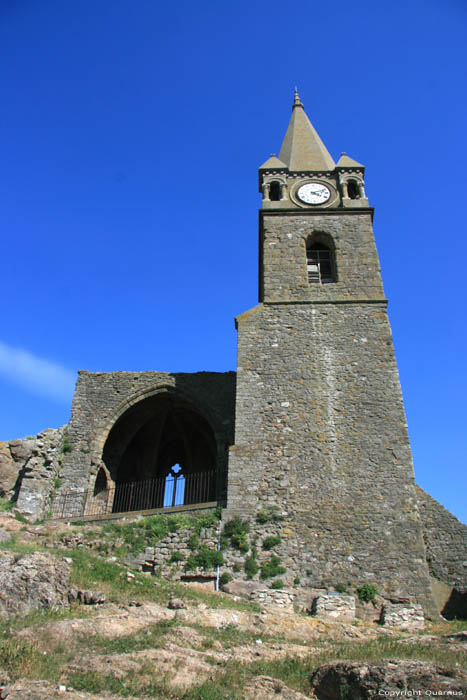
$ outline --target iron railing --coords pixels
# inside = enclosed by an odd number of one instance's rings
[[[119,483],[98,491],[94,489],[86,490],[72,490],[59,492],[56,496],[52,508],[52,518],[57,519],[107,515],[113,513],[118,513],[148,510],[195,504],[214,501],[216,497],[216,483],[214,470],[190,474],[170,474],[169,476],[133,482]]]

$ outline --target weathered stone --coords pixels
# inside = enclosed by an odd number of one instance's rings
[[[33,518],[38,519],[45,517],[51,505],[55,478],[57,477],[60,466],[59,461],[65,427],[55,429],[47,429],[34,438],[14,441],[9,443],[9,448],[15,461],[20,482],[17,503],[17,507],[20,512]]]
[[[461,697],[467,692],[467,674],[460,670],[454,675],[451,670],[441,665],[422,661],[397,659],[399,660],[385,660],[373,663],[351,662],[344,661],[327,664],[316,671],[310,679],[318,700],[367,700],[378,696],[379,691],[384,691],[384,696],[401,697],[401,693],[405,694],[416,691],[422,696],[433,695],[457,695]]]
[[[36,438],[27,438],[11,441],[10,440],[9,446],[11,454],[15,462],[19,462],[24,463],[28,461],[32,455],[37,449],[36,444]]]
[[[416,487],[420,515],[423,525],[427,559],[429,568],[435,579],[449,585],[452,593],[445,599],[440,607],[441,614],[449,619],[467,615],[467,526],[461,522],[421,488]]]
[[[68,600],[70,603],[74,602],[78,600],[78,592],[76,589],[72,588],[70,588],[68,592]]]
[[[420,605],[404,603],[395,604],[387,603],[382,607],[381,617],[381,621],[385,626],[390,627],[413,631],[424,629],[425,623],[423,609]]]
[[[326,617],[349,620],[355,618],[356,612],[355,596],[333,593],[335,594],[322,595],[314,599],[312,609],[312,614],[318,617]]]
[[[229,594],[239,596],[246,598],[250,598],[256,591],[265,589],[262,583],[254,581],[249,581],[233,580],[228,583],[222,585],[221,587],[223,591]]]
[[[186,609],[187,607],[185,603],[180,599],[174,598],[173,598],[169,600],[168,604],[168,608],[174,610]]]
[[[13,489],[17,481],[19,470],[19,466],[14,460],[11,454],[8,443],[0,443],[0,496],[4,496],[10,493]]]
[[[94,592],[91,596],[89,604],[93,605],[97,605],[104,604],[106,601],[106,597],[102,592],[98,591],[99,592]]]
[[[27,554],[20,556],[4,551],[0,556],[0,613],[2,617],[24,613],[36,608],[49,608],[68,604],[68,584],[70,573],[70,567],[61,559],[49,554],[41,553]]]

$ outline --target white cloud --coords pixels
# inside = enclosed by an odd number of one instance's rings
[[[11,347],[0,341],[0,373],[8,379],[20,385],[27,390],[35,394],[61,402],[71,402],[73,394],[76,377],[74,373],[58,364],[36,356],[25,350]]]

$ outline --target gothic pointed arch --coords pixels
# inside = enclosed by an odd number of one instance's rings
[[[102,459],[115,485],[115,494],[113,502],[113,512],[123,512],[129,510],[144,510],[166,506],[164,495],[167,477],[174,474],[173,467],[178,465],[180,470],[175,470],[176,477],[184,482],[183,496],[185,501],[176,505],[215,500],[216,495],[217,443],[213,427],[195,404],[178,392],[165,390],[143,398],[129,407],[116,421],[107,435],[102,454]]]

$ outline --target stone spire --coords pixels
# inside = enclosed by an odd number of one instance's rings
[[[294,102],[292,108],[292,115],[279,155],[279,160],[287,165],[290,171],[327,171],[334,170],[335,164],[333,160],[307,116],[299,96],[297,88],[295,88]]]

